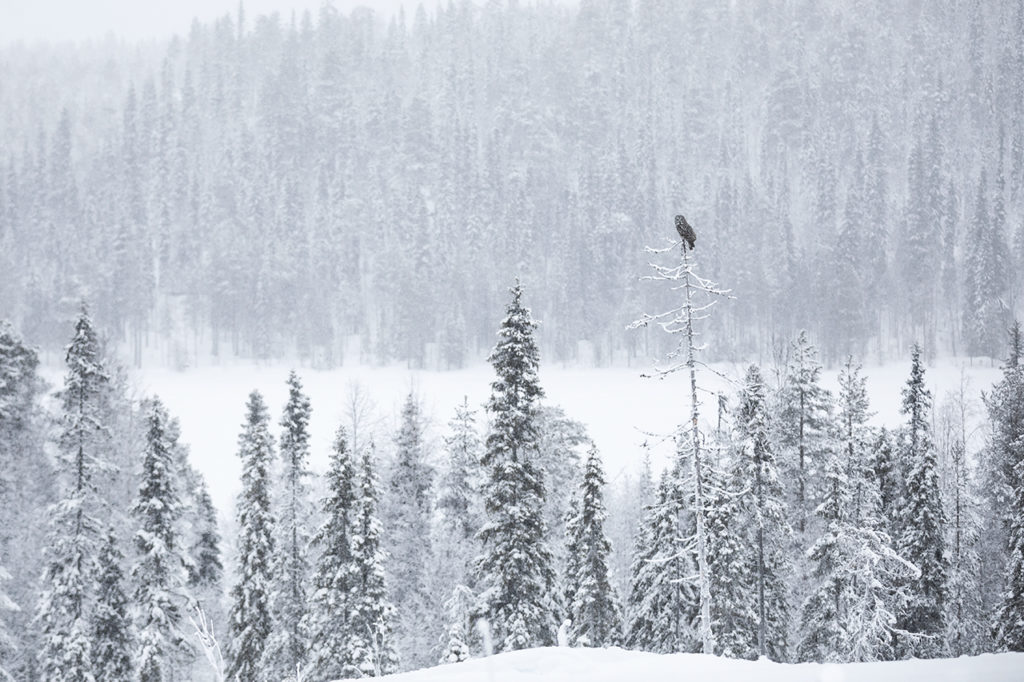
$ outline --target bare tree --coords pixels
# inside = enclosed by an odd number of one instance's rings
[[[703,653],[713,654],[716,647],[711,618],[711,594],[708,558],[704,480],[702,472],[702,462],[699,391],[707,391],[699,386],[697,378],[698,366],[715,372],[696,357],[706,346],[696,343],[700,334],[696,325],[709,317],[709,310],[722,298],[730,298],[728,290],[721,289],[713,282],[695,273],[692,245],[684,238],[670,241],[670,245],[662,249],[647,248],[646,252],[655,256],[680,250],[680,259],[677,264],[668,266],[650,262],[654,273],[641,279],[669,283],[673,291],[681,292],[682,301],[679,306],[657,314],[645,314],[628,328],[633,329],[655,325],[668,334],[679,336],[679,342],[676,348],[668,353],[666,365],[655,365],[653,376],[663,379],[679,371],[687,371],[689,375],[691,400],[689,425],[684,422],[679,425],[677,442],[681,451],[690,440],[692,473],[691,481],[696,523],[695,542],[697,557],[700,606],[700,629]]]

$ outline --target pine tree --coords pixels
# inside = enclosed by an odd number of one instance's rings
[[[638,533],[634,555],[629,599],[632,613],[626,640],[627,647],[659,653],[695,652],[699,646],[695,623],[699,613],[699,597],[689,577],[694,573],[693,554],[687,550],[689,527],[680,463],[661,475],[656,500],[647,510]]]
[[[578,501],[567,523],[568,568],[566,572],[566,604],[571,625],[570,630],[571,641],[582,646],[606,647],[620,644],[622,622],[621,609],[609,576],[609,560],[611,545],[605,533],[604,526],[607,516],[604,503],[605,480],[601,460],[596,448],[592,446],[586,461],[583,479],[579,487]]]
[[[124,590],[123,572],[121,566],[124,557],[118,547],[113,530],[109,529],[100,550],[98,561],[96,612],[93,617],[93,656],[96,682],[122,682],[133,678],[133,642],[128,600]]]
[[[271,630],[269,598],[272,584],[273,522],[270,506],[270,468],[273,455],[273,442],[268,428],[269,416],[262,396],[254,390],[247,401],[247,414],[239,440],[239,455],[242,461],[242,489],[237,504],[239,565],[236,584],[232,590],[232,604],[229,619],[229,660],[228,679],[234,682],[253,682],[261,678],[260,665]]]
[[[512,289],[512,298],[499,331],[499,340],[489,359],[497,374],[487,408],[493,419],[482,462],[487,476],[483,489],[487,519],[479,534],[484,550],[475,567],[481,588],[481,614],[489,620],[499,651],[553,644],[558,621],[554,607],[554,575],[543,516],[545,487],[537,462],[536,402],[544,395],[537,378],[539,352],[532,334],[537,325],[521,303],[522,289],[518,282]]]
[[[180,543],[180,529],[182,510],[177,481],[176,442],[167,412],[159,400],[153,399],[147,407],[146,422],[147,428],[141,480],[136,501],[131,511],[137,526],[134,541],[137,557],[131,571],[138,646],[136,665],[140,682],[161,682],[172,679],[181,662],[187,644],[181,628],[182,608],[185,598],[186,562]]]
[[[384,569],[385,553],[382,548],[380,538],[382,528],[378,515],[378,485],[373,466],[373,446],[363,452],[353,509],[353,519],[351,548],[355,571],[354,599],[351,606],[352,620],[350,647],[351,656],[361,676],[380,676],[395,672],[399,662],[393,643],[392,625],[394,618],[394,608],[388,598]]]
[[[339,427],[333,445],[327,477],[327,496],[324,500],[322,509],[325,519],[312,541],[318,557],[313,579],[313,588],[307,617],[310,640],[309,675],[313,682],[356,677],[361,674],[360,662],[353,657],[348,643],[356,634],[353,623],[353,607],[359,577],[352,546],[356,523],[357,465],[349,449],[347,435],[343,427]]]
[[[784,381],[778,399],[780,408],[776,422],[779,443],[786,455],[794,458],[796,462],[788,462],[786,468],[795,468],[794,483],[794,524],[799,533],[804,533],[809,514],[814,511],[815,504],[809,492],[815,488],[815,476],[820,463],[826,457],[827,431],[830,420],[831,394],[820,385],[821,366],[817,359],[817,351],[809,341],[806,332],[802,330],[792,344]]]
[[[294,370],[288,377],[289,396],[281,422],[282,432],[280,445],[281,473],[277,488],[278,514],[275,530],[274,589],[271,598],[273,629],[264,654],[263,670],[270,678],[287,679],[298,675],[305,665],[309,647],[309,635],[306,630],[307,592],[310,569],[306,556],[310,542],[309,531],[312,515],[310,507],[309,432],[310,400],[302,391],[302,385]]]
[[[434,563],[433,547],[431,541],[432,494],[434,470],[428,463],[420,405],[411,392],[403,407],[399,431],[395,437],[396,452],[387,484],[384,511],[385,547],[390,560],[388,564],[388,587],[396,610],[395,641],[404,668],[410,670],[427,667],[437,660],[440,653],[437,649],[442,631],[438,618],[440,604],[434,604],[429,583]]]
[[[92,583],[97,559],[98,523],[95,516],[99,506],[93,476],[103,469],[105,450],[109,442],[109,433],[104,424],[106,390],[111,380],[102,362],[100,344],[84,305],[75,326],[75,335],[65,354],[68,367],[62,394],[62,428],[59,441],[60,459],[59,467],[64,488],[62,499],[50,508],[51,534],[38,616],[43,638],[39,658],[45,678],[58,682],[83,682],[94,679],[91,633],[91,609],[94,597]]]
[[[788,660],[788,637],[790,614],[786,584],[791,570],[786,549],[792,533],[786,518],[785,501],[771,440],[763,377],[758,367],[753,364],[748,370],[740,394],[736,430],[742,452],[736,460],[737,474],[750,491],[743,498],[743,522],[750,530],[751,561],[757,590],[758,638],[758,654],[780,662]]]
[[[944,620],[944,603],[946,594],[947,566],[944,536],[946,519],[940,491],[937,457],[930,429],[931,393],[926,389],[920,348],[915,345],[912,351],[911,375],[903,392],[902,412],[907,416],[908,422],[902,431],[902,458],[906,465],[903,520],[897,547],[900,555],[920,569],[920,576],[910,581],[907,587],[908,601],[900,614],[899,627],[909,633],[902,645],[902,653],[925,657],[937,655],[943,650]]]
[[[995,638],[998,648],[1013,651],[1024,651],[1024,362],[1024,342],[1019,324],[1015,324],[1011,331],[1009,357],[1003,369],[1003,377],[986,400],[992,432],[988,446],[986,480],[989,501],[998,505],[995,517],[987,529],[1000,538],[1002,546],[996,553],[1005,562],[1002,593],[995,619]]]

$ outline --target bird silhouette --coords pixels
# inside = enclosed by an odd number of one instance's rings
[[[694,230],[683,215],[675,215],[675,228],[679,235],[691,251],[695,248],[696,235]]]

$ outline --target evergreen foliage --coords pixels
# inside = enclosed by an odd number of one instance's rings
[[[134,541],[137,557],[132,568],[134,620],[136,625],[138,652],[135,658],[139,682],[161,682],[173,680],[182,664],[183,654],[187,645],[182,628],[182,609],[185,600],[186,570],[186,556],[181,543],[182,510],[175,457],[176,437],[166,410],[155,398],[148,404],[146,418],[147,428],[141,480],[136,500],[131,511],[137,526]]]
[[[902,393],[902,412],[909,420],[902,430],[901,459],[906,469],[904,492],[903,518],[897,545],[898,553],[918,568],[920,575],[910,580],[907,586],[907,602],[900,611],[899,628],[907,633],[900,645],[900,654],[926,657],[940,655],[944,648],[942,639],[945,629],[944,617],[948,567],[944,534],[946,519],[941,494],[936,450],[932,439],[930,421],[932,404],[931,393],[926,388],[920,347],[915,346],[912,351],[911,374]]]
[[[395,436],[395,456],[391,465],[384,506],[384,542],[389,558],[387,569],[390,594],[396,611],[395,642],[405,669],[411,670],[429,666],[437,660],[440,653],[437,649],[442,632],[438,617],[441,609],[431,593],[431,575],[428,571],[434,566],[434,550],[431,540],[431,519],[433,511],[433,482],[436,474],[429,463],[423,433],[424,427],[420,404],[411,392],[403,405],[399,430]]]
[[[327,496],[323,502],[322,511],[325,519],[312,541],[318,557],[313,578],[310,606],[307,617],[310,640],[309,677],[313,682],[355,677],[361,675],[360,662],[355,659],[349,645],[354,633],[352,612],[359,575],[352,548],[356,525],[357,473],[358,466],[349,448],[347,435],[343,427],[339,427],[334,440],[327,475]]]
[[[684,502],[687,498],[680,469],[681,463],[663,473],[659,481],[656,500],[647,510],[638,533],[633,562],[630,598],[632,615],[626,640],[627,647],[658,653],[695,652],[700,648],[695,624],[699,614],[698,593],[690,577],[694,571],[694,558],[688,544],[691,516]]]
[[[312,511],[310,507],[309,424],[311,410],[309,398],[302,392],[302,384],[293,370],[287,380],[289,395],[281,421],[280,456],[281,466],[276,488],[277,515],[275,528],[274,587],[271,596],[272,633],[268,641],[262,666],[267,676],[276,679],[290,679],[304,668],[309,647],[309,635],[306,630],[307,620],[308,585],[310,570],[307,554],[309,548]]]
[[[106,392],[110,378],[103,364],[100,343],[84,305],[75,326],[75,334],[66,352],[67,372],[61,397],[61,431],[59,439],[59,472],[62,482],[61,499],[50,508],[50,539],[43,582],[44,589],[38,607],[38,619],[42,634],[42,647],[38,653],[43,675],[54,682],[86,682],[94,679],[91,630],[92,609],[95,597],[93,582],[96,567],[99,527],[96,516],[100,505],[93,477],[105,468],[105,456],[109,441],[109,432],[103,421],[107,413]]]
[[[489,620],[498,649],[503,651],[553,644],[557,627],[557,617],[554,605],[554,572],[543,514],[546,494],[538,459],[537,401],[544,395],[537,378],[539,353],[533,333],[537,325],[521,302],[522,288],[518,283],[511,289],[512,297],[498,333],[500,339],[488,358],[497,374],[487,406],[492,421],[482,462],[486,472],[484,491],[486,521],[479,534],[484,552],[475,564],[481,589],[481,615]]]
[[[609,556],[612,549],[604,528],[607,517],[604,501],[605,478],[601,460],[596,448],[592,446],[587,458],[576,504],[567,523],[567,546],[568,562],[566,574],[566,606],[571,623],[569,633],[573,643],[583,646],[606,647],[620,644],[622,623],[621,609],[609,576]]]
[[[231,592],[228,652],[229,656],[228,679],[232,682],[254,682],[261,677],[261,663],[272,628],[269,602],[273,579],[272,564],[274,548],[273,533],[274,522],[270,507],[270,468],[273,455],[273,443],[269,430],[269,416],[262,396],[254,390],[247,400],[245,421],[239,440],[239,456],[242,461],[242,490],[237,501],[239,565],[235,584]]]
[[[351,548],[355,572],[349,645],[352,649],[352,659],[362,677],[386,675],[395,672],[399,663],[393,640],[394,607],[389,600],[385,577],[386,554],[381,545],[382,525],[378,516],[378,485],[373,463],[373,445],[363,452],[357,485],[354,505]]]
[[[767,409],[764,380],[758,367],[752,364],[747,371],[739,396],[735,438],[741,450],[736,459],[736,474],[743,483],[747,492],[741,498],[741,524],[749,530],[748,549],[755,579],[758,626],[758,654],[781,662],[788,661],[789,648],[790,609],[787,582],[791,574],[790,559],[787,549],[791,535],[777,463],[770,434],[771,427]]]
[[[125,591],[124,577],[121,565],[124,559],[112,530],[108,530],[102,544],[98,559],[96,612],[93,617],[93,656],[96,682],[122,682],[133,678],[133,651],[135,645],[127,595]]]
[[[992,430],[988,446],[987,469],[988,496],[995,512],[995,520],[988,526],[1002,541],[1001,554],[1004,564],[1002,595],[995,618],[995,637],[998,648],[1013,651],[1024,651],[1024,361],[1024,342],[1019,324],[1015,324],[1011,330],[1009,356],[1003,370],[1002,380],[995,386],[986,401]]]

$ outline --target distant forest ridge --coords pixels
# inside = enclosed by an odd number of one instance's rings
[[[484,357],[510,284],[521,277],[548,359],[610,363],[658,356],[672,340],[624,328],[642,313],[663,310],[673,294],[639,279],[648,273],[645,248],[674,237],[673,215],[683,212],[696,230],[698,268],[737,297],[717,309],[705,337],[711,359],[729,360],[773,353],[806,327],[831,365],[850,353],[872,359],[900,358],[915,340],[930,354],[1000,356],[1006,328],[1020,307],[1024,248],[1024,1],[894,3],[800,0],[773,4],[658,0],[585,0],[573,8],[542,3],[456,2],[382,23],[367,9],[344,15],[329,7],[295,18],[229,16],[162,45],[119,43],[0,48],[0,306],[35,344],[58,349],[82,298],[140,363],[150,345],[175,364],[210,355],[264,358],[296,356],[321,367],[352,360],[455,367]]]

